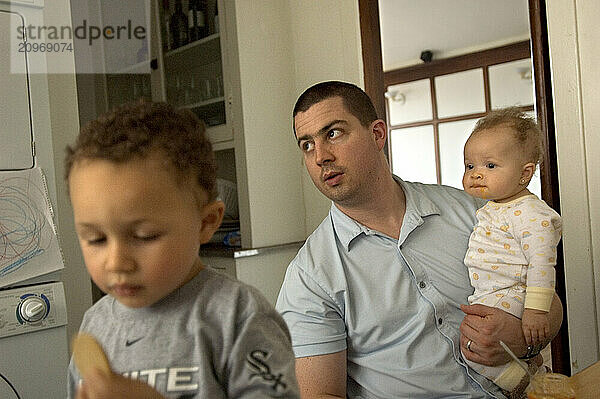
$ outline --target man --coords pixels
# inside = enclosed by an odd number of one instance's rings
[[[494,384],[466,367],[460,353],[461,347],[469,360],[490,365],[506,363],[510,359],[497,342],[502,340],[521,356],[527,352],[518,319],[499,310],[478,305],[461,308],[472,291],[463,261],[478,205],[472,197],[454,188],[405,182],[392,175],[383,151],[387,134],[385,122],[379,119],[368,96],[356,86],[341,82],[324,82],[311,87],[300,96],[294,110],[294,129],[308,172],[317,188],[333,202],[330,213],[310,237],[289,266],[277,303],[277,308],[290,328],[296,358],[296,370],[303,398],[397,398],[468,397],[473,398],[504,397]],[[552,337],[558,330],[563,313],[556,296],[552,311]]]

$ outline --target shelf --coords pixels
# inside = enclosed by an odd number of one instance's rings
[[[208,36],[172,50],[165,52],[164,58],[167,59],[196,48],[197,47],[209,44],[215,40],[219,43],[220,33],[215,33]]]
[[[110,74],[149,74],[151,73],[150,62],[151,61],[147,60],[145,61],[130,65],[115,72]]]
[[[201,107],[220,102],[224,102],[226,100],[225,99],[222,95],[221,97],[217,97],[213,98],[203,101],[197,102],[195,103],[182,105],[181,108],[186,108],[188,109],[197,108]]]

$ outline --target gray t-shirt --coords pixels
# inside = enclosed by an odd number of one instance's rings
[[[145,308],[127,308],[110,296],[105,296],[85,313],[80,330],[93,334],[101,344],[115,372],[148,383],[169,398],[299,398],[293,355],[289,333],[283,320],[256,289],[206,268],[192,280],[157,303]],[[80,377],[71,359],[68,375],[68,398],[74,397]]]

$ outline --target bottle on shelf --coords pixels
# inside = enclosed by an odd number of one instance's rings
[[[208,14],[207,11],[207,4],[206,0],[195,0],[197,8],[197,25],[198,39],[208,36],[209,32],[208,28],[207,19]]]
[[[175,11],[171,17],[171,23],[170,23],[172,39],[173,44],[172,49],[183,46],[189,42],[188,29],[188,19],[184,13],[182,5],[182,0],[176,0],[176,4]]]
[[[199,31],[198,16],[199,18],[198,11],[198,0],[189,0],[188,7],[188,21],[189,43],[199,39]]]
[[[215,6],[214,4],[215,11],[213,19],[214,33],[218,33],[219,31],[219,21],[218,6],[218,2],[215,1]]]
[[[162,0],[162,13],[163,23],[161,26],[161,32],[163,43],[163,48],[166,52],[172,49],[172,40],[170,24],[171,15],[170,6],[170,0]]]

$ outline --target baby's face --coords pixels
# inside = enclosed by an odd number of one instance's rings
[[[523,168],[527,163],[524,159],[524,150],[520,145],[509,128],[501,126],[480,131],[470,137],[465,144],[464,153],[464,160],[465,170],[463,178],[463,188],[472,196],[499,202],[507,202],[523,195],[526,191],[526,184],[521,183]]]
[[[81,160],[73,166],[69,179],[70,195],[74,212],[75,226],[88,271],[99,288],[126,306],[135,308],[148,306],[163,298],[195,276],[203,267],[198,255],[201,239],[202,220],[200,208],[192,190],[178,186],[174,173],[165,158],[157,152],[145,157],[119,164],[104,160]]]

